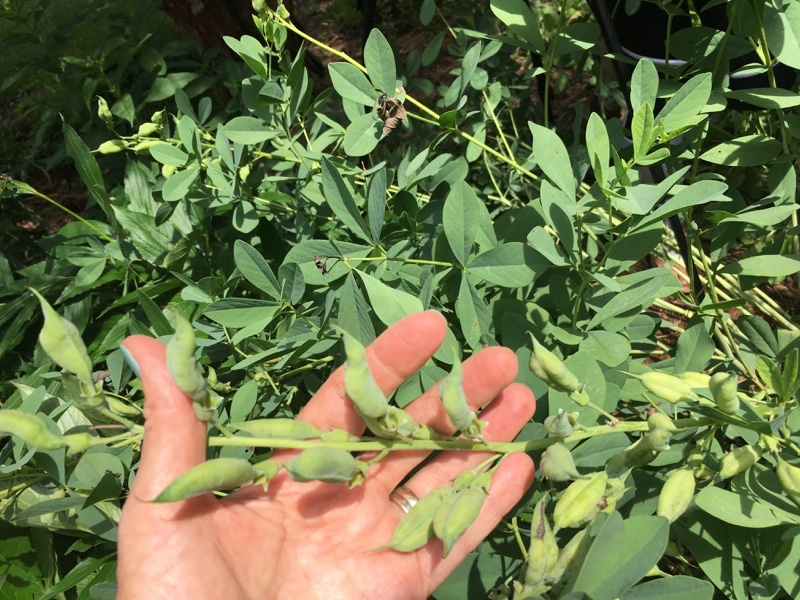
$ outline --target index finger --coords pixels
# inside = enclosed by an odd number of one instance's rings
[[[444,340],[446,329],[446,320],[439,312],[431,310],[411,315],[392,325],[367,348],[367,358],[372,375],[385,395],[391,393],[429,360]],[[365,427],[363,420],[356,413],[351,402],[344,393],[344,370],[341,365],[328,379],[300,412],[298,418],[323,429],[327,427],[344,429],[352,433],[362,433]]]

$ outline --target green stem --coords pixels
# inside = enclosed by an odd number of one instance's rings
[[[316,440],[301,440],[236,436],[228,438],[224,437],[215,437],[208,440],[208,445],[212,447],[251,447],[305,449],[320,446],[342,449],[353,452],[412,451],[426,450],[433,451],[484,451],[505,454],[515,452],[530,452],[542,450],[557,442],[569,443],[593,437],[621,432],[635,432],[648,431],[648,424],[644,420],[635,422],[619,422],[614,425],[601,425],[587,428],[564,438],[547,438],[518,442],[492,442],[463,439],[429,440],[390,440],[367,438],[357,441],[332,442]],[[673,423],[679,429],[689,429],[706,427],[714,423],[713,419],[705,417],[680,419]]]

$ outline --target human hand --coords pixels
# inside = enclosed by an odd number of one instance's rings
[[[145,397],[145,434],[139,469],[122,513],[119,532],[118,600],[149,598],[257,599],[426,599],[514,505],[531,484],[534,471],[531,459],[521,452],[507,455],[493,474],[489,494],[479,516],[444,558],[441,542],[435,539],[416,552],[370,551],[388,542],[404,512],[388,496],[427,455],[427,451],[395,451],[370,468],[365,484],[350,490],[346,485],[292,482],[282,470],[264,491],[260,485],[248,486],[221,499],[209,494],[165,505],[148,502],[184,471],[206,460],[206,424],[196,418],[190,399],[177,387],[167,371],[164,344],[144,336],[131,336],[122,344],[139,366]],[[514,383],[518,360],[510,350],[493,346],[480,351],[464,363],[464,387],[472,409],[491,403],[479,416],[488,422],[484,438],[494,441],[511,441],[532,416],[536,405],[528,387]],[[440,314],[430,311],[413,315],[390,327],[368,349],[368,360],[375,379],[387,396],[427,361],[445,338],[445,320]],[[340,427],[358,436],[366,427],[344,394],[342,367],[329,378],[297,416],[322,429]],[[434,488],[449,485],[457,475],[487,459],[487,453],[450,451],[441,453],[410,478],[404,485],[421,498]],[[446,434],[455,433],[434,390],[428,390],[405,409],[418,421]],[[279,450],[273,456],[280,463],[297,451]]]

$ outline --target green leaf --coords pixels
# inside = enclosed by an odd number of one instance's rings
[[[458,123],[458,116],[459,112],[456,108],[455,110],[446,111],[440,115],[438,121],[440,126],[445,129],[452,130],[456,130]]]
[[[583,593],[592,598],[617,598],[635,584],[656,564],[663,554],[669,538],[669,521],[663,517],[643,516],[636,516],[623,520],[619,513],[614,512],[609,516],[597,535],[573,581],[568,584],[566,592]]]
[[[656,118],[655,123],[663,125],[665,134],[669,134],[676,131],[688,123],[703,110],[711,94],[711,73],[703,73],[693,77],[678,90],[667,103]]]
[[[306,287],[304,278],[301,267],[297,263],[289,262],[281,265],[278,271],[278,278],[282,293],[282,298],[287,302],[293,305],[300,303],[305,292]]]
[[[164,314],[161,308],[141,290],[138,291],[139,299],[139,304],[147,317],[154,332],[158,336],[163,336],[173,334],[173,328]]]
[[[475,257],[468,265],[467,269],[471,273],[494,285],[512,288],[522,287],[530,284],[548,268],[549,262],[540,254],[525,244],[518,242],[510,242],[491,249]]]
[[[537,226],[532,229],[527,238],[527,243],[535,250],[547,259],[551,263],[556,266],[566,266],[570,264],[562,250],[556,243],[552,236],[541,226]]]
[[[228,139],[235,143],[246,145],[255,145],[278,136],[278,130],[273,127],[268,127],[262,120],[248,116],[240,116],[232,119],[223,126],[222,131]]]
[[[329,63],[328,68],[332,84],[337,93],[343,98],[359,104],[370,106],[374,106],[377,96],[377,92],[369,82],[365,74],[350,63],[338,62],[340,63]]]
[[[576,185],[569,156],[565,145],[558,135],[554,131],[529,121],[529,127],[533,136],[533,157],[539,167],[549,179],[573,201],[575,200]]]
[[[725,266],[721,271],[723,273],[731,273],[745,276],[768,277],[784,278],[788,276],[796,274],[800,269],[800,255],[796,254],[790,254],[788,255],[764,255],[745,258]]]
[[[629,339],[620,334],[601,330],[589,331],[587,336],[580,344],[580,349],[585,352],[588,352],[595,360],[603,363],[610,367],[615,367],[619,365],[629,357],[631,350],[631,345]]]
[[[372,243],[377,246],[380,241],[382,228],[385,214],[387,199],[387,170],[385,167],[380,169],[371,176],[369,183],[367,195],[367,211]]]
[[[645,101],[634,114],[631,126],[632,139],[634,150],[634,158],[638,163],[641,158],[647,155],[652,145],[654,119],[651,105]]]
[[[770,109],[777,109],[790,108],[800,105],[800,94],[781,88],[753,88],[751,89],[730,91],[725,93],[726,97],[748,103],[754,106]]]
[[[586,144],[591,164],[596,180],[601,187],[605,187],[608,182],[606,173],[610,159],[610,143],[607,128],[602,118],[596,113],[592,113],[588,120],[586,134]]]
[[[371,236],[350,191],[336,168],[324,155],[322,161],[322,185],[326,200],[334,213],[349,230],[366,242],[371,243]]]
[[[779,3],[765,2],[764,7],[764,28],[770,51],[780,62],[795,69],[800,69],[800,4],[792,1]]]
[[[429,25],[433,18],[436,9],[435,0],[423,0],[420,9],[420,16],[419,14],[420,21],[423,26]]]
[[[165,181],[162,191],[162,196],[165,201],[170,202],[174,202],[182,199],[187,196],[192,186],[199,176],[200,170],[199,166],[194,164],[189,167],[175,173]]]
[[[720,144],[703,153],[700,158],[710,163],[728,166],[748,167],[766,164],[775,158],[781,151],[782,147],[781,142],[772,137],[761,134],[754,134],[737,138]]]
[[[714,593],[714,587],[710,582],[692,577],[679,575],[664,579],[653,580],[636,586],[630,589],[621,596],[619,600],[712,600]]]
[[[161,142],[151,146],[149,150],[152,157],[161,164],[169,165],[177,167],[181,167],[185,165],[189,158],[187,153],[171,144]]]
[[[354,276],[351,271],[346,277],[339,298],[339,304],[337,316],[337,324],[364,344],[369,344],[375,339],[376,335],[369,313],[369,305],[357,284]]]
[[[664,269],[650,269],[639,274],[642,279],[637,283],[629,287],[620,293],[615,295],[603,306],[598,311],[589,323],[588,328],[591,329],[616,316],[621,315],[630,311],[648,306],[657,298],[667,296],[680,289],[680,284],[673,273]]]
[[[381,32],[377,29],[372,29],[365,44],[363,53],[365,66],[368,72],[369,78],[374,88],[382,91],[390,96],[394,96],[396,81],[396,68],[394,54],[389,43]]]
[[[444,204],[442,215],[442,222],[445,236],[454,255],[461,265],[466,265],[469,259],[478,229],[479,219],[479,201],[474,191],[466,182],[461,181],[452,186]]]
[[[268,323],[280,307],[278,303],[252,298],[228,298],[216,301],[205,308],[203,314],[210,319],[226,327],[239,328],[247,327],[253,324]]]
[[[736,320],[736,325],[745,337],[756,349],[770,357],[775,357],[780,349],[778,342],[769,324],[763,319],[754,315],[745,315]]]
[[[231,422],[241,422],[249,419],[258,399],[258,382],[252,379],[239,387],[231,401],[229,413]]]
[[[524,0],[490,0],[490,7],[495,16],[503,22],[511,32],[519,36],[531,45],[540,54],[544,54],[544,43],[539,28],[538,15],[532,11]]]
[[[784,511],[772,505],[758,502],[752,498],[728,491],[715,486],[708,486],[699,492],[695,497],[695,503],[701,509],[714,517],[732,525],[755,529],[800,523],[800,516],[794,515]]]
[[[346,129],[343,141],[344,149],[347,155],[357,157],[366,155],[373,151],[380,141],[382,134],[383,123],[373,112],[369,112],[354,119]]]
[[[797,206],[794,204],[787,204],[761,209],[743,211],[729,217],[722,219],[719,223],[734,222],[747,223],[762,227],[768,227],[776,225],[784,221],[797,211]]]
[[[391,288],[383,282],[361,271],[356,271],[364,284],[372,309],[380,320],[386,325],[390,325],[409,315],[422,310],[422,305],[419,299],[401,290]]]
[[[708,180],[701,180],[690,185],[665,202],[658,208],[644,218],[630,230],[631,232],[645,228],[650,225],[666,219],[671,216],[679,213],[690,207],[713,202],[730,201],[722,196],[727,189],[727,184],[718,181]]]
[[[119,228],[115,215],[111,206],[110,198],[106,189],[100,169],[90,150],[70,125],[65,122],[62,125],[62,131],[65,138],[67,154],[73,159],[77,170],[92,198],[100,207],[115,230]]]
[[[259,252],[253,246],[241,240],[237,240],[234,244],[234,262],[244,278],[260,290],[274,299],[281,299],[280,286],[272,270],[269,265]]]
[[[673,370],[678,374],[688,371],[704,371],[715,350],[715,345],[703,321],[699,316],[694,316],[691,320],[677,341],[677,348]]]
[[[631,80],[631,91],[630,95],[631,109],[636,113],[642,104],[647,103],[652,107],[655,106],[658,88],[658,83],[659,79],[657,71],[653,63],[646,58],[642,58],[638,62],[633,72]]]
[[[756,355],[756,365],[758,374],[765,384],[774,391],[780,397],[784,397],[786,392],[783,383],[783,378],[779,367],[774,361],[767,357],[760,355]]]
[[[306,284],[312,286],[329,285],[347,274],[351,269],[338,257],[359,258],[367,256],[372,250],[372,246],[367,246],[339,241],[334,244],[328,240],[306,239],[293,246],[286,255],[283,262],[288,263],[293,262],[300,265]],[[317,257],[327,266],[325,274],[317,267],[315,261]]]
[[[472,349],[479,348],[481,337],[484,333],[488,333],[491,322],[491,316],[482,298],[473,285],[466,272],[462,272],[459,293],[455,303],[455,311],[466,341]]]

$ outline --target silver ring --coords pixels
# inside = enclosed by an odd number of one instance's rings
[[[419,499],[408,487],[401,485],[391,492],[389,499],[400,507],[407,514],[413,506],[419,502]]]

